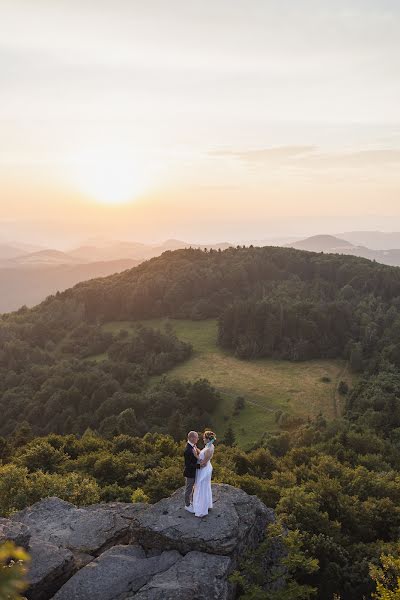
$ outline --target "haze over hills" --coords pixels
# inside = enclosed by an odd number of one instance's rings
[[[285,244],[285,246],[303,250],[318,252],[326,252],[331,253],[335,252],[344,253],[351,253],[351,249],[355,247],[352,244],[345,240],[331,235],[315,235],[302,240],[299,240],[292,243]],[[341,252],[344,250],[349,250],[349,252]]]
[[[37,267],[43,267],[70,264],[78,264],[87,261],[83,261],[59,250],[51,249],[46,249],[30,253],[19,255],[8,260],[4,260],[0,262],[0,266],[4,268],[10,268],[20,266],[24,267],[28,266]]]
[[[150,244],[100,239],[95,239],[68,252],[55,249],[40,249],[33,252],[23,253],[23,247],[31,249],[31,246],[21,244],[3,245],[3,253],[0,253],[0,287],[2,291],[0,299],[0,313],[16,310],[23,305],[30,307],[44,300],[47,296],[72,286],[79,282],[120,272],[136,265],[143,261],[160,255],[166,251],[189,247],[192,245],[181,240],[170,239],[160,244]],[[229,242],[207,246],[208,248],[223,249],[230,247]],[[205,245],[199,244],[191,247],[205,248]]]
[[[55,248],[45,248],[31,244],[16,242],[0,244],[0,284],[2,291],[0,302],[0,313],[16,310],[23,305],[31,306],[42,301],[48,295],[61,291],[82,281],[119,272],[168,251],[186,248],[215,249],[223,249],[237,245],[226,242],[211,244],[195,244],[172,238],[160,243],[147,243],[98,237],[88,239],[78,246],[63,251]],[[368,239],[376,246],[398,241],[399,249],[378,249],[356,244],[342,236],[324,235],[316,235],[302,239],[291,237],[267,237],[263,240],[249,240],[244,245],[265,246],[285,246],[307,251],[345,254],[362,257],[392,266],[400,266],[400,233],[364,232],[347,233],[353,239]]]
[[[400,266],[400,249],[375,250],[364,246],[357,246],[343,239],[330,235],[317,235],[287,245],[285,246],[303,250],[317,252],[345,254],[366,258],[384,264],[392,266]]]
[[[365,246],[371,249],[378,250],[387,250],[400,248],[400,232],[367,231],[349,231],[351,232],[339,233],[336,236],[344,239],[353,244],[359,246]]]
[[[75,285],[80,282],[117,273],[135,266],[141,262],[130,259],[121,259],[113,261],[101,261],[82,264],[35,265],[0,268],[0,286],[2,290],[0,298],[0,314],[13,311],[24,305],[31,307],[39,303],[48,296]]]

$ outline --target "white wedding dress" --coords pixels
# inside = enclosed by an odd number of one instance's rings
[[[211,455],[209,460],[205,467],[202,467],[196,471],[195,485],[193,499],[193,509],[196,517],[202,517],[208,515],[208,511],[213,508],[213,504],[211,484],[211,480],[213,468],[210,461],[214,453],[214,445],[207,449],[211,450]],[[203,460],[206,448],[199,453],[199,460]]]

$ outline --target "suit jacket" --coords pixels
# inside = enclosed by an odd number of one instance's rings
[[[193,448],[188,442],[184,452],[184,459],[185,465],[184,472],[184,476],[190,478],[195,478],[196,474],[196,470],[201,466],[197,463],[197,459],[193,453]]]

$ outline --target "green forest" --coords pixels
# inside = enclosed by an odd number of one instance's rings
[[[283,248],[237,248],[222,251],[180,250],[167,253],[120,274],[86,282],[51,297],[33,309],[23,308],[0,318],[0,513],[7,515],[51,494],[79,504],[116,500],[156,502],[182,485],[182,442],[188,430],[209,427],[221,402],[220,392],[204,378],[186,382],[167,375],[169,371],[192,357],[192,344],[180,339],[169,326],[162,330],[138,323],[131,335],[123,328],[110,332],[103,326],[110,321],[135,321],[165,317],[196,320],[217,318],[219,347],[244,361],[265,358],[299,361],[341,358],[357,376],[353,387],[342,386],[343,409],[334,420],[321,415],[302,423],[281,424],[246,451],[235,445],[235,432],[230,428],[219,442],[214,460],[214,480],[235,485],[259,497],[274,510],[290,541],[296,536],[291,583],[282,599],[305,598],[355,600],[372,597],[377,586],[373,574],[388,557],[399,558],[400,492],[400,270],[356,257],[312,253]],[[262,555],[253,557],[254,570],[243,567],[236,575],[242,599],[270,598],[263,590]]]

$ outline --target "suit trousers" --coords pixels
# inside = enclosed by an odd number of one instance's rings
[[[191,478],[187,477],[184,479],[186,480],[185,489],[185,505],[188,506],[192,503],[193,488],[195,483],[195,478]]]

